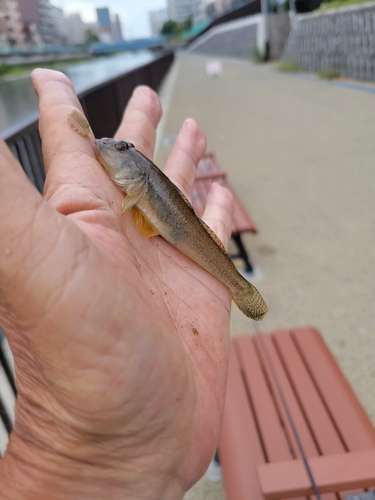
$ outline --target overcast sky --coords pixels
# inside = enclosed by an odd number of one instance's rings
[[[95,22],[97,18],[96,15],[96,8],[101,7],[108,7],[111,15],[118,14],[122,24],[123,36],[129,39],[146,37],[150,36],[150,29],[148,13],[150,11],[165,8],[167,4],[167,0],[51,0],[51,3],[61,8],[67,14],[79,12],[84,22]]]

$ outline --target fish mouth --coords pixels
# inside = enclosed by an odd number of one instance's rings
[[[108,150],[109,150],[110,144],[108,140],[109,139],[103,138],[101,139],[95,139],[95,152],[100,164],[106,171],[111,172],[111,168],[106,159]]]
[[[109,144],[110,144],[108,139],[104,138],[100,139],[95,139],[95,145],[96,149],[100,151],[102,149],[106,149],[104,148],[109,146]]]

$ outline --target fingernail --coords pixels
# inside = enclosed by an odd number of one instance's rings
[[[206,138],[204,133],[195,120],[191,118],[187,118],[184,122],[182,127],[184,131],[187,135],[194,143],[196,147],[201,148],[206,147]]]

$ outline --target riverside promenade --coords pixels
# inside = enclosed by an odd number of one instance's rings
[[[262,330],[308,325],[318,327],[371,419],[375,423],[375,108],[375,86],[342,80],[330,82],[312,76],[280,73],[271,66],[230,59],[219,59],[223,72],[217,77],[207,77],[206,64],[213,58],[180,53],[162,88],[161,97],[165,113],[161,124],[155,163],[162,167],[181,124],[189,116],[195,119],[206,132],[209,150],[214,151],[220,165],[228,174],[229,180],[259,229],[259,234],[243,236],[259,276],[253,281],[268,303],[269,312],[260,324]],[[224,500],[225,495],[221,482],[210,483],[205,477],[185,496],[185,500]],[[232,309],[231,335],[255,331],[252,323],[234,305]]]

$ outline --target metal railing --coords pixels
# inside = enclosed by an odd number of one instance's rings
[[[142,84],[147,85],[156,91],[170,67],[174,59],[174,52],[169,52],[148,63],[82,92],[78,96],[86,116],[96,137],[112,137],[120,123],[121,118],[126,105],[135,87]],[[5,131],[2,136],[7,143],[12,152],[22,166],[30,181],[42,192],[45,178],[44,166],[42,154],[41,141],[38,130],[39,114],[36,112],[25,121]]]

